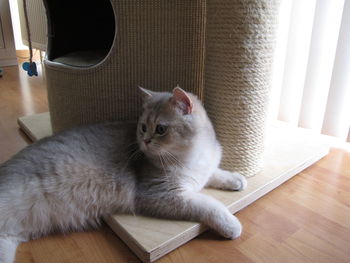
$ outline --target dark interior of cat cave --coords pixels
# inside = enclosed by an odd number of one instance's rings
[[[90,67],[95,65],[102,61],[108,54],[113,44],[115,33],[115,18],[113,9],[110,0],[44,0],[48,21],[48,37],[47,60],[75,67]]]

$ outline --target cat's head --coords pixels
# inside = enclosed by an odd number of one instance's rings
[[[177,86],[172,93],[166,92],[155,92],[141,88],[140,89],[143,94],[144,99],[143,104],[143,111],[138,123],[137,137],[139,146],[142,152],[147,156],[153,158],[159,158],[160,155],[172,155],[179,156],[187,152],[191,148],[193,138],[196,134],[198,130],[204,110],[199,100],[192,94],[186,92]]]

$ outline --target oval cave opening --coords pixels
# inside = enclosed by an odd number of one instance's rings
[[[113,44],[115,33],[115,18],[113,9],[110,0],[44,0],[48,21],[48,38],[47,59],[52,62],[82,68],[91,67],[101,62],[108,54]]]

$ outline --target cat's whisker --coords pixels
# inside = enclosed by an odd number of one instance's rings
[[[167,166],[173,166],[177,167],[178,166],[171,158],[170,159],[168,155],[164,154],[163,156],[165,163],[166,161]]]
[[[171,165],[177,167],[175,166],[182,168],[186,168],[176,157],[169,152],[165,150],[163,150],[164,155],[162,155],[163,161],[165,162],[164,160],[168,161]],[[194,184],[199,184],[199,181],[195,178],[190,176],[186,177],[191,180]],[[173,187],[167,190],[181,190],[181,187],[176,186],[175,188]],[[162,164],[163,166],[163,163]],[[166,175],[167,177],[167,174]]]
[[[171,152],[164,150],[165,151],[166,151],[167,156],[173,160],[176,164],[178,166],[183,169],[187,167],[186,166],[174,156]],[[196,178],[189,176],[190,177],[186,177],[193,181],[194,184],[199,184],[199,182]]]
[[[168,177],[165,167],[163,162],[163,158],[161,154],[158,154],[160,161],[164,171],[166,177]]]
[[[162,156],[164,163],[168,166],[175,166],[174,162],[170,159],[168,155],[166,150],[162,149],[160,149],[160,153],[158,153]]]
[[[169,157],[173,159],[178,165],[179,166],[182,168],[186,168],[184,164],[180,161],[173,155],[170,153],[168,154],[170,154]]]
[[[125,146],[125,150],[128,155],[132,153],[137,150],[139,150],[139,144],[136,142],[129,144],[126,148]]]
[[[132,160],[134,157],[134,160],[137,160],[141,155],[142,157],[142,153],[138,148],[134,150],[134,152],[128,154],[131,154],[126,161],[125,165],[122,170],[124,173],[125,171]]]
[[[172,166],[176,166],[177,168],[178,165],[172,158],[171,159],[169,155],[164,155],[164,156]]]
[[[181,168],[186,168],[184,164],[170,152],[166,150],[164,150],[164,152],[168,158],[172,160],[174,164],[175,164]]]
[[[138,146],[138,142],[136,141],[131,143],[125,148],[128,148],[132,146]]]

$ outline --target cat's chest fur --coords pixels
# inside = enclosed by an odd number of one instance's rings
[[[206,185],[210,177],[218,167],[221,159],[221,145],[215,140],[208,142],[195,143],[191,150],[187,155],[182,157],[178,164],[174,165],[166,165],[166,163],[155,163],[146,159],[139,164],[136,170],[138,175],[140,188],[139,186],[139,194],[156,193],[154,192],[165,193],[171,189],[180,189],[183,191],[193,191],[198,192]],[[170,164],[175,164],[171,162]]]
[[[186,163],[180,172],[184,175],[180,178],[180,182],[184,188],[190,190],[199,191],[205,186],[208,181],[209,177],[213,174],[218,167],[221,159],[221,148],[218,142],[217,141],[213,142],[202,142],[193,148],[187,159]]]

